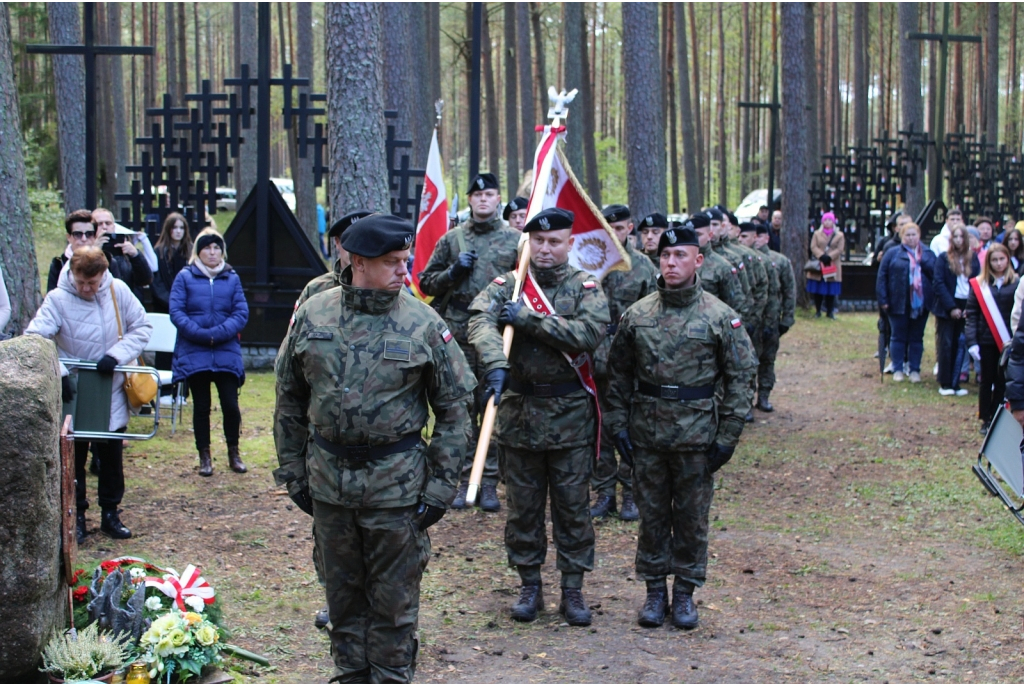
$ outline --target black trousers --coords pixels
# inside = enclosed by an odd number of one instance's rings
[[[815,293],[814,297],[817,314],[821,312],[823,303],[827,314],[835,311],[835,295],[824,295]]]
[[[991,421],[997,407],[1003,401],[1005,390],[1005,379],[999,364],[1000,353],[998,347],[993,344],[980,344],[980,351],[981,358],[980,363],[979,412],[979,418],[985,422]]]
[[[957,320],[946,318],[936,317],[936,338],[937,348],[936,353],[938,364],[938,380],[940,388],[959,389],[959,366],[957,360],[959,349],[959,340],[964,330],[966,321],[963,317]],[[957,299],[957,305],[962,311],[965,306],[965,302]]]
[[[239,380],[235,374],[228,372],[207,372],[198,373],[188,377],[188,384],[193,400],[193,425],[196,447],[199,451],[210,448],[210,415],[212,403],[211,394],[211,383],[216,385],[223,417],[223,427],[225,440],[229,446],[238,444],[241,418],[238,402]]]
[[[83,513],[89,506],[87,495],[86,468],[90,444],[99,462],[99,470],[97,500],[102,510],[116,509],[122,500],[124,492],[123,453],[123,442],[119,440],[111,440],[75,441],[76,502],[78,511]],[[121,428],[116,432],[124,432],[126,428]]]

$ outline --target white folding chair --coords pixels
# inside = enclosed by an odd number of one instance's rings
[[[998,497],[1004,505],[1020,522],[1024,524],[1024,453],[1022,453],[1022,440],[1024,433],[1019,423],[1013,418],[1012,413],[1003,406],[998,407],[980,451],[977,462],[973,467],[974,473],[991,494]]]
[[[158,352],[173,353],[175,346],[177,331],[168,314],[158,313],[147,313],[146,317],[154,329],[145,350],[149,352]],[[180,382],[173,385],[171,401],[172,436],[175,432],[176,424],[181,418],[182,406],[184,402],[184,383]],[[172,382],[172,372],[168,370],[158,370],[160,375],[160,382],[162,387],[170,387]]]

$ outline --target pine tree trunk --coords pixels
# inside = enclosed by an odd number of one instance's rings
[[[987,62],[985,71],[986,119],[984,130],[989,144],[996,146],[998,142],[998,100],[999,34],[999,3],[989,2],[987,6],[988,14],[988,26],[986,38]]]
[[[195,93],[201,92],[202,71],[201,67],[202,63],[200,47],[200,28],[198,12],[198,2],[192,2],[193,18],[193,26],[194,38],[193,42],[194,48],[194,73]]]
[[[541,8],[540,3],[530,2],[532,33],[534,42],[535,70],[536,77],[535,82],[537,88],[538,116],[538,124],[542,124],[547,121],[546,116],[548,109],[548,85],[546,71],[546,62],[544,48],[543,32],[541,21]]]
[[[185,2],[175,2],[177,13],[177,35],[176,33],[178,55],[177,64],[178,69],[176,86],[178,95],[178,102],[183,104],[185,101],[185,96],[187,92],[188,84],[187,74],[188,70],[187,63],[187,39],[185,15]]]
[[[403,2],[387,2],[381,4],[383,24],[387,29],[388,40],[383,42],[384,109],[398,111],[398,117],[389,121],[394,125],[399,138],[414,139],[414,119],[419,116],[429,117],[429,113],[420,113],[416,111],[417,82],[420,77],[421,63],[413,60],[413,44],[423,47],[423,41],[417,39],[417,27],[413,21],[413,3]],[[411,152],[411,166],[425,163],[425,157],[421,160]]]
[[[1004,142],[1007,146],[1016,148],[1018,137],[1018,89],[1017,52],[1016,48],[1018,15],[1019,5],[1014,3],[1012,7],[1010,33],[1008,44],[1007,94],[1005,109],[1005,129]]]
[[[442,97],[440,47],[441,43],[440,22],[440,3],[430,3],[426,6],[427,22],[427,31],[426,40],[430,66],[429,79],[429,88],[427,100],[431,106]],[[430,136],[432,137],[433,130],[431,125]]]
[[[868,101],[869,79],[868,61],[866,52],[868,23],[866,3],[855,3],[853,9],[854,16],[853,27],[854,108],[854,143],[859,146],[869,144],[869,105]]]
[[[354,207],[388,213],[390,209],[385,152],[385,135],[382,56],[383,30],[381,3],[346,3],[325,4],[325,38],[327,50],[327,107],[330,171],[330,204],[335,216]],[[360,107],[353,107],[351,103],[360,103]]]
[[[951,101],[952,105],[952,123],[944,128],[946,132],[958,132],[965,121],[965,106],[963,58],[963,43],[957,42],[953,44],[952,91]],[[954,33],[961,33],[961,3],[954,3]]]
[[[519,156],[519,133],[518,120],[519,110],[517,98],[518,94],[516,50],[516,20],[514,3],[504,2],[503,7],[504,63],[504,85],[505,141],[507,195],[503,195],[508,200],[514,199],[516,190],[521,180]]]
[[[898,6],[900,62],[901,118],[901,130],[924,131],[921,89],[921,76],[920,41],[913,41],[906,38],[908,33],[916,32],[918,27],[918,3],[901,2]],[[925,183],[924,174],[920,174],[916,184],[908,184],[905,193],[905,203],[908,213],[915,217],[925,207]]]
[[[601,206],[601,189],[597,165],[595,137],[594,92],[586,35],[587,24],[584,17],[581,36],[581,64],[582,70],[581,93],[583,97],[583,109],[577,108],[577,115],[583,114],[579,120],[582,124],[583,134],[583,150],[586,172],[583,178],[585,186],[591,198],[597,206]]]
[[[296,217],[308,238],[316,245],[319,241],[316,206],[317,202],[312,167],[314,151],[309,147],[305,158],[297,158],[293,170],[296,204]],[[312,4],[307,2],[296,3],[296,28],[295,43],[297,47],[296,76],[310,78],[310,85],[298,89],[299,94],[310,94],[316,92],[313,49]],[[309,136],[312,132],[299,130],[297,117],[293,129],[299,135]],[[337,212],[336,217],[344,215]]]
[[[663,4],[663,21],[667,26],[665,46],[666,60],[665,58],[667,94],[666,99],[668,107],[667,117],[669,122],[668,131],[669,140],[668,151],[668,164],[671,193],[671,211],[678,214],[681,210],[681,206],[679,182],[679,170],[677,140],[677,111],[675,93],[674,55],[675,31],[674,12],[671,4]]]
[[[58,139],[63,189],[63,207],[66,214],[86,206],[85,170],[85,82],[84,57],[77,55],[52,55],[57,119]],[[51,41],[56,44],[80,44],[83,38],[78,7],[75,3],[48,2],[46,6]]]
[[[842,148],[843,139],[842,108],[840,74],[840,58],[838,20],[838,3],[833,2],[831,9],[831,25],[830,29],[831,41],[830,76],[830,91],[832,102],[830,109],[832,119],[831,126],[830,147]]]
[[[253,111],[250,120],[250,128],[241,130],[246,142],[241,145],[236,166],[236,187],[237,207],[241,207],[248,195],[254,188],[257,181],[257,152],[256,135],[258,128],[257,112]],[[250,77],[255,78],[258,73],[258,27],[256,2],[243,2],[235,4],[238,8],[239,32],[235,38],[239,46],[239,69],[242,64],[248,64]],[[256,103],[257,99],[256,86],[251,86],[250,91],[251,102]]]
[[[573,102],[569,106],[570,115],[566,123],[567,130],[563,151],[577,178],[584,179],[583,145],[584,129],[582,122],[584,110],[586,106],[583,81],[586,77],[583,70],[583,54],[586,49],[582,2],[568,2],[563,5],[563,19],[562,23],[563,39],[563,79],[561,85],[567,92],[576,89],[580,91]]]
[[[531,28],[528,4],[523,2],[514,3],[516,15],[517,53],[521,129],[522,133],[521,139],[522,151],[520,172],[532,169],[533,159],[536,143],[535,126],[541,122],[535,112],[536,97],[533,88],[532,57],[530,39]]]
[[[805,31],[804,38],[806,70],[807,79],[806,86],[807,106],[806,117],[808,129],[806,142],[807,150],[807,170],[817,170],[820,154],[817,146],[819,119],[818,85],[817,78],[818,71],[815,59],[815,28],[814,15],[815,3],[807,2],[805,12]]]
[[[143,66],[143,108],[153,107],[155,87],[154,84],[154,65],[155,57],[145,58],[141,59]],[[151,32],[152,23],[152,9],[143,3],[142,8],[142,19],[143,33],[142,40],[144,45],[154,45],[155,39]]]
[[[5,330],[19,335],[36,312],[41,300],[38,267],[34,246],[32,217],[29,203],[23,154],[18,92],[15,83],[13,57],[8,12],[0,10],[0,236],[0,265],[12,308],[11,318]],[[71,10],[77,13],[77,7],[72,6]]]
[[[110,86],[110,97],[112,132],[114,146],[112,158],[113,163],[107,170],[111,188],[119,194],[130,192],[129,176],[126,170],[128,163],[128,127],[126,122],[124,96],[123,58],[119,56],[110,56],[105,58],[108,62]],[[118,2],[107,3],[107,39],[109,45],[121,45],[121,8]],[[113,211],[116,219],[120,220],[120,207],[123,203],[116,201],[112,192],[107,199],[109,209]]]
[[[750,2],[742,2],[741,47],[741,63],[742,67],[741,78],[742,98],[744,102],[751,102],[751,49]],[[740,164],[741,168],[740,181],[740,190],[742,197],[747,195],[749,188],[750,162],[750,138],[751,134],[750,109],[745,107],[740,110]]]
[[[638,3],[622,4],[624,101],[625,111],[629,113],[625,125],[628,194],[632,213],[638,217],[657,211],[664,212],[667,205],[664,161],[664,123],[661,116],[661,108],[655,104],[661,102],[661,81],[659,77],[658,8],[656,3]]]
[[[806,300],[803,285],[805,276],[799,267],[806,260],[808,236],[806,227],[810,205],[807,190],[810,185],[810,175],[806,166],[806,150],[808,131],[805,107],[806,98],[806,69],[810,67],[805,61],[806,3],[795,2],[780,4],[781,63],[780,74],[782,97],[782,136],[787,146],[783,161],[780,187],[785,206],[781,236],[782,250],[794,265],[798,297],[803,304]]]
[[[686,194],[687,210],[692,213],[698,211],[702,204],[702,194],[700,188],[700,175],[697,168],[697,154],[698,146],[695,136],[695,120],[691,98],[689,70],[689,59],[687,43],[687,31],[684,6],[680,3],[674,3],[673,10],[675,15],[677,72],[679,76],[679,111],[683,148],[683,169]]]
[[[698,173],[697,177],[700,200],[694,207],[702,207],[706,196],[705,190],[704,175],[706,167],[705,156],[704,129],[701,102],[701,94],[699,48],[699,34],[697,30],[694,3],[687,3],[692,40],[693,72],[693,119],[696,126],[696,158]]]
[[[165,40],[166,88],[165,92],[172,95],[174,106],[181,106],[182,102],[177,86],[177,54],[176,25],[174,9],[174,3],[166,2],[164,6]],[[236,41],[240,44],[246,42],[237,37]]]
[[[500,175],[500,147],[499,104],[497,99],[493,61],[492,43],[490,29],[489,15],[486,2],[483,9],[481,62],[484,94],[484,114],[485,137],[484,145],[487,159],[487,169],[496,175]]]
[[[113,204],[113,197],[116,192],[116,171],[117,161],[112,109],[112,87],[109,58],[104,56],[96,59],[96,124],[95,149],[98,168],[97,173],[100,190],[97,201],[100,207],[115,211]],[[97,3],[95,15],[95,39],[98,44],[107,44],[107,7],[109,3]]]
[[[728,205],[727,145],[728,135],[726,129],[725,106],[725,48],[723,6],[720,2],[717,6],[719,47],[718,54],[718,75],[716,113],[718,133],[717,139],[718,177],[718,202]]]

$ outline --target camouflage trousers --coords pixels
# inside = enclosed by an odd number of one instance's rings
[[[329,611],[331,649],[336,669],[333,682],[411,682],[414,676],[418,646],[417,628],[421,577],[430,555],[430,540],[426,532],[420,532],[415,521],[415,506],[386,509],[355,509],[337,506],[314,500],[314,520],[316,528],[316,544],[319,548],[325,573],[327,602]]]
[[[591,483],[591,489],[599,495],[615,496],[617,483],[621,483],[624,496],[630,493],[632,487],[631,468],[617,457],[613,436],[608,430],[602,430],[599,455]],[[609,391],[607,378],[597,378],[598,396],[601,405],[602,414],[608,410],[604,399]]]
[[[554,542],[557,550],[557,567],[563,574],[563,587],[581,587],[584,572],[592,571],[594,563],[595,534],[589,509],[589,486],[595,447],[590,445],[566,449],[532,450],[502,446],[505,469],[507,506],[507,520],[505,530],[505,543],[510,566],[540,567],[545,562],[547,547],[545,516],[549,492]]]
[[[464,354],[469,366],[478,380],[478,384],[474,392],[474,398],[472,422],[473,433],[470,445],[472,449],[464,463],[462,477],[462,482],[468,482],[473,463],[473,458],[480,435],[480,424],[486,404],[483,397],[484,391],[483,381],[486,370],[479,357],[473,345],[460,339],[458,343]],[[481,481],[482,484],[497,485],[500,479],[498,451],[498,447],[493,438],[488,450]]]
[[[714,477],[707,472],[705,452],[666,452],[649,450],[636,446],[633,475],[635,500],[641,515],[635,564],[638,577],[648,581],[661,580],[672,574],[695,586],[702,586],[706,577],[709,520],[709,513],[713,495]]]
[[[759,357],[759,364],[757,376],[757,388],[758,392],[769,392],[773,389],[776,380],[775,371],[775,362],[778,352],[780,344],[780,339],[776,327],[774,335],[764,335],[762,341],[762,345]]]

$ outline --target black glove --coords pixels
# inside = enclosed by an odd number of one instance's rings
[[[109,355],[104,355],[96,364],[96,369],[99,373],[110,375],[114,373],[114,368],[118,364],[116,359]]]
[[[786,334],[790,328],[789,326],[781,324],[779,324],[778,329],[779,334],[781,338],[781,336]]]
[[[460,253],[456,262],[449,267],[449,277],[455,281],[460,280],[470,273],[473,269],[476,260],[479,256],[474,252],[465,251]]]
[[[313,504],[308,485],[300,487],[289,487],[289,496],[296,506],[308,515],[313,516]]]
[[[501,396],[507,385],[509,372],[505,369],[491,369],[485,373],[484,380],[484,389],[483,402],[486,403],[487,399],[493,395],[495,408],[499,405]]]
[[[418,507],[416,514],[418,521],[418,526],[420,531],[425,531],[442,519],[446,512],[445,509],[421,502]]]
[[[634,448],[628,430],[623,430],[615,435],[614,439],[615,445],[621,455],[624,462],[632,468],[634,460]]]
[[[62,403],[69,403],[75,398],[75,391],[73,387],[69,376],[63,376],[61,379],[61,391]]]
[[[507,301],[502,307],[497,320],[499,325],[512,325],[518,314],[524,306],[521,301]]]
[[[832,262],[832,258],[827,254],[823,254],[819,259],[820,263],[825,266],[830,266]]]
[[[708,472],[712,474],[716,472],[730,460],[735,450],[735,446],[731,446],[727,447],[716,443],[709,450],[706,455],[706,460]]]

